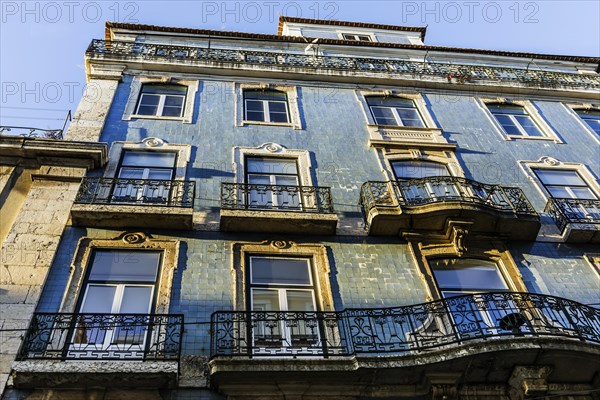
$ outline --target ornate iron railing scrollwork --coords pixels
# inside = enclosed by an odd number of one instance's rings
[[[562,232],[570,223],[593,224],[600,224],[600,199],[585,199],[563,198],[550,198],[547,203],[544,212],[548,213],[553,219]]]
[[[0,135],[9,136],[20,136],[28,138],[39,138],[61,140],[63,139],[63,129],[46,129],[30,127],[4,126],[0,126]]]
[[[442,78],[451,82],[455,76],[461,84],[482,80],[511,83],[517,82],[527,86],[544,87],[569,87],[596,88],[600,87],[600,76],[596,74],[584,74],[494,66],[484,66],[460,64],[427,61],[426,63],[401,59],[383,59],[356,57],[324,56],[307,55],[299,53],[289,53],[194,47],[163,44],[115,41],[93,39],[86,52],[87,56],[106,55],[117,57],[138,57],[144,59],[150,59],[229,62],[238,64],[245,63],[257,65],[302,68],[385,73],[389,75],[410,75],[417,78],[425,76]]]
[[[410,179],[386,182],[376,181],[365,182],[361,187],[359,204],[366,222],[369,211],[376,207],[410,207],[436,203],[454,202],[469,203],[489,207],[499,211],[512,212],[516,214],[536,216],[535,210],[520,188],[506,187],[482,183],[468,179],[459,177],[436,176],[417,179]]]
[[[148,205],[177,207],[192,208],[195,195],[195,181],[139,179],[105,178],[87,177],[83,179],[74,203],[99,204],[125,204]]]
[[[100,360],[131,360],[178,361],[180,357],[183,328],[183,315],[149,314],[80,314],[58,313],[35,313],[24,337],[17,359]]]
[[[564,298],[531,293],[493,292],[464,295],[416,305],[374,309],[349,309],[333,312],[221,311],[213,313],[211,321],[211,356],[250,357],[273,356],[281,357],[342,356],[368,354],[399,354],[461,344],[470,341],[501,337],[507,337],[511,339],[538,337],[559,337],[576,339],[583,342],[600,343],[600,309],[578,303]]]
[[[299,212],[330,213],[334,212],[330,188],[325,187],[282,185],[245,184],[243,183],[221,183],[221,208],[225,209],[242,210],[296,211]]]

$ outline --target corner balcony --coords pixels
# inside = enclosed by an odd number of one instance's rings
[[[35,313],[24,337],[17,359],[13,365],[14,385],[19,388],[36,388],[40,387],[61,388],[99,386],[164,388],[173,387],[177,381],[183,329],[183,315],[137,314],[78,314],[56,313]]]
[[[545,208],[544,212],[548,213],[553,219],[567,242],[584,243],[600,243],[600,199],[584,199],[562,198],[550,198]]]
[[[319,234],[326,235],[335,234],[338,219],[333,209],[333,203],[329,187],[318,187],[283,185],[243,184],[235,183],[221,183],[221,199],[220,226],[222,231],[264,232],[278,233]]]
[[[423,377],[457,371],[463,384],[487,382],[507,382],[516,365],[552,365],[553,371],[548,381],[574,375],[573,382],[592,383],[600,354],[600,310],[569,300],[552,296],[527,293],[496,292],[464,295],[422,304],[376,309],[350,309],[328,312],[260,311],[222,311],[212,314],[210,379],[220,392],[234,396],[251,386],[264,391],[265,395],[285,390],[286,384],[305,383],[302,389],[316,397],[330,393],[366,393],[374,397],[384,397],[381,393],[369,391],[379,387],[396,394],[403,393],[420,399],[429,389],[423,382]]]
[[[386,182],[375,182],[371,181],[364,183],[361,189],[359,205],[361,206],[366,226],[370,235],[397,235],[407,231],[441,231],[444,227],[447,219],[456,217],[473,220],[472,231],[487,234],[502,235],[515,240],[534,240],[540,227],[540,218],[520,188],[486,184],[464,178],[443,176]]]
[[[147,228],[192,229],[193,203],[195,195],[195,182],[191,181],[169,180],[156,180],[109,178],[95,178],[83,178],[71,212],[72,225],[111,228],[131,228],[136,227]]]

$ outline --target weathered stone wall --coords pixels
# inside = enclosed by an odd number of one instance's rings
[[[23,334],[22,330],[26,328],[37,305],[42,288],[58,247],[61,235],[69,217],[69,211],[78,189],[80,183],[71,181],[56,181],[61,174],[70,177],[83,175],[85,169],[72,169],[52,167],[42,167],[34,173],[35,178],[23,201],[2,245],[0,257],[0,330],[0,387],[4,388],[11,369],[11,363],[14,359],[20,345]]]

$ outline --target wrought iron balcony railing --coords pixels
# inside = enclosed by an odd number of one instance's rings
[[[55,139],[59,140],[63,139],[63,129],[46,129],[30,127],[6,126],[0,126],[0,135],[9,136],[20,136],[30,138],[34,138]]]
[[[147,59],[178,60],[259,65],[294,68],[303,68],[347,71],[352,70],[367,73],[384,73],[390,75],[410,75],[415,78],[428,77],[439,77],[450,81],[457,76],[462,83],[481,80],[498,82],[519,83],[529,86],[544,87],[556,87],[560,86],[590,88],[600,88],[600,76],[596,74],[565,73],[561,72],[493,66],[482,66],[436,62],[420,62],[403,59],[391,59],[352,57],[306,55],[302,52],[294,53],[255,51],[182,46],[163,44],[98,40],[94,39],[85,53],[89,56],[101,56],[106,55],[120,58],[131,57]]]
[[[100,360],[129,360],[178,361],[180,357],[183,328],[183,315],[135,314],[77,314],[55,313],[35,313],[24,337],[17,359]]]
[[[512,339],[539,337],[564,337],[592,343],[600,343],[600,309],[595,308],[562,298],[538,294],[503,292],[464,295],[416,305],[377,309],[348,309],[336,312],[224,311],[212,313],[211,357],[226,356],[261,357],[343,356],[357,354],[400,354],[461,344],[472,340],[507,337]]]
[[[221,208],[225,209],[242,210],[294,211],[302,212],[325,213],[334,213],[330,187],[323,187],[280,185],[246,184],[233,183],[221,183]]]
[[[518,188],[486,184],[464,178],[440,176],[433,177],[385,182],[380,182],[371,181],[364,183],[361,189],[359,205],[361,206],[365,218],[373,207],[409,207],[435,203],[454,202],[469,203],[489,207],[497,210],[529,215],[537,215],[533,207],[525,196],[522,190]]]
[[[101,204],[128,204],[151,205],[193,208],[195,192],[195,181],[165,180],[108,178],[92,178],[83,179],[74,203]]]
[[[563,231],[569,223],[596,224],[600,224],[600,199],[584,199],[562,198],[550,198],[545,208],[545,212],[551,216],[561,231]]]

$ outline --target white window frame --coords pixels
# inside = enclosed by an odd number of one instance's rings
[[[253,122],[262,122],[272,124],[289,124],[290,122],[289,108],[288,106],[287,95],[286,97],[286,101],[279,100],[257,99],[248,99],[244,98],[244,121]],[[251,120],[247,118],[247,101],[253,101],[262,103],[263,107],[263,112],[262,110],[263,117],[263,121]],[[281,122],[271,121],[270,110],[270,103],[283,103],[288,121],[286,122]],[[276,92],[274,91],[267,91],[270,92]]]
[[[564,143],[557,134],[545,120],[530,100],[513,100],[505,98],[476,98],[476,103],[485,113],[489,120],[494,126],[498,134],[508,141],[517,139],[528,140],[540,140],[553,141],[556,143]],[[524,110],[541,132],[543,136],[539,137],[538,136],[516,135],[511,135],[507,133],[501,123],[496,118],[494,114],[489,110],[488,105],[492,103],[497,104],[511,104],[523,107]],[[520,130],[520,124],[516,123],[517,126]]]
[[[299,109],[298,90],[296,86],[279,84],[261,83],[241,83],[237,82],[234,84],[235,100],[235,126],[240,127],[250,125],[262,125],[286,127],[291,127],[297,130],[303,129]],[[287,98],[286,108],[288,115],[288,122],[284,123],[280,122],[258,121],[246,120],[245,115],[246,110],[244,95],[244,90],[265,90],[285,93]]]
[[[130,91],[126,106],[123,114],[122,119],[128,121],[134,119],[156,119],[180,121],[184,123],[192,124],[194,106],[196,99],[196,95],[199,89],[199,81],[185,78],[180,78],[160,76],[134,76],[130,84]],[[183,86],[187,87],[187,92],[185,96],[182,112],[179,117],[154,115],[138,115],[137,111],[142,94],[142,88],[144,84],[153,84],[151,83],[162,84],[169,84]],[[163,96],[161,101],[164,103],[164,95],[160,95]]]
[[[371,34],[364,33],[358,32],[351,32],[346,31],[342,32],[339,32],[339,38],[342,40],[346,40],[362,42],[374,42],[373,37]],[[365,37],[369,39],[367,40],[362,40],[357,38],[359,37]],[[353,36],[355,38],[348,38],[349,36]]]
[[[145,93],[142,88],[139,101],[136,110],[136,115],[143,115],[139,113],[139,109],[142,105],[142,99],[146,96],[157,96],[159,99],[157,106],[156,114],[143,114],[144,116],[151,117],[170,117],[179,118],[182,116],[185,106],[186,99],[186,95],[181,95],[161,93]],[[183,99],[182,106],[180,110],[179,115],[175,116],[167,116],[163,115],[166,99],[168,97],[175,97]],[[172,85],[175,86],[182,86],[180,85]]]
[[[585,130],[587,132],[591,135],[593,139],[596,143],[600,144],[600,136],[594,131],[591,128],[579,115],[577,112],[579,110],[589,110],[591,109],[600,111],[600,105],[596,104],[586,103],[563,103],[563,104],[569,112]]]

